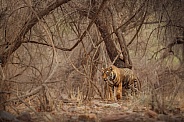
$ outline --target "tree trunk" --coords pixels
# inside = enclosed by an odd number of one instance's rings
[[[9,89],[11,86],[11,84],[9,84],[6,82],[5,81],[4,73],[3,72],[5,69],[5,65],[7,64],[8,60],[13,53],[22,45],[22,41],[24,40],[25,36],[32,28],[37,22],[38,24],[39,19],[43,18],[44,16],[49,14],[52,11],[63,4],[64,4],[70,1],[71,0],[57,0],[51,4],[45,9],[35,14],[32,13],[34,13],[32,10],[31,13],[33,15],[29,20],[25,22],[25,23],[19,31],[19,33],[14,40],[10,40],[9,42],[3,41],[7,43],[5,43],[1,45],[0,50],[0,110],[4,110],[6,109],[6,105],[4,104],[9,97]]]
[[[111,61],[115,66],[123,68],[124,67],[132,68],[130,67],[132,67],[131,60],[130,61],[128,50],[125,41],[122,36],[119,29],[118,31],[117,29],[117,34],[121,47],[122,45],[122,50],[120,51],[117,49],[113,39],[112,40],[111,32],[112,34],[111,25],[110,25],[105,22],[107,21],[109,22],[113,19],[110,19],[114,17],[107,13],[105,18],[100,12],[97,17],[96,16],[99,10],[96,5],[95,2],[96,1],[93,1],[92,6],[93,6],[91,10],[89,12],[88,8],[84,8],[77,6],[78,10],[80,14],[89,18],[90,19],[96,18],[95,19],[95,21],[94,22],[98,29],[105,44],[107,52]],[[121,53],[123,55],[123,59],[119,57]],[[103,10],[103,13],[107,12]],[[105,19],[106,21],[104,21]],[[121,39],[120,37],[121,35]]]
[[[125,64],[125,62],[120,58],[120,54],[117,52],[119,52],[114,43],[113,40],[110,35],[110,30],[109,28],[101,18],[97,18],[95,22],[96,25],[99,31],[100,32],[105,44],[107,52],[112,63],[113,61],[115,66],[116,65],[118,67],[126,67]],[[117,57],[118,55],[118,59]],[[115,63],[114,61],[115,59]]]
[[[44,17],[44,16],[49,14],[50,12],[63,4],[64,4],[70,1],[71,0],[57,0],[57,1],[53,3],[45,9],[35,14],[37,14],[36,16],[34,13],[34,15],[31,19],[24,23],[26,24],[22,26],[22,28],[19,33],[15,39],[15,40],[10,41],[14,43],[12,43],[4,44],[4,46],[0,47],[4,49],[0,49],[1,50],[0,55],[0,64],[1,64],[3,68],[7,62],[9,58],[12,54],[13,53],[20,47],[25,36],[39,20],[40,19]]]

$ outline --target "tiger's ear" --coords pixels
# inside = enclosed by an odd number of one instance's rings
[[[101,72],[104,72],[104,68],[103,69],[102,67]]]
[[[110,66],[110,70],[112,71],[112,66]]]

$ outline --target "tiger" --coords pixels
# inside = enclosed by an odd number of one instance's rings
[[[139,91],[141,86],[140,82],[138,78],[131,69],[127,68],[119,68],[113,65],[111,65],[111,66],[104,69],[102,67],[102,79],[108,84],[110,93],[110,99],[113,100],[121,100],[123,95],[124,97],[126,94],[126,89],[130,89],[132,94],[136,95],[138,91]]]

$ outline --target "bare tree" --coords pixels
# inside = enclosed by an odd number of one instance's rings
[[[170,73],[177,74],[179,80],[183,79],[184,46],[183,23],[182,13],[184,9],[182,1],[166,0],[159,1],[157,0],[131,0],[127,1],[103,0],[46,0],[42,1],[28,0],[10,1],[2,0],[0,8],[0,65],[0,100],[1,110],[17,101],[30,107],[24,100],[31,98],[40,101],[36,108],[46,111],[53,109],[50,104],[58,100],[62,99],[63,94],[67,94],[71,98],[83,100],[90,99],[97,96],[101,98],[105,98],[105,84],[100,77],[100,70],[103,65],[113,64],[119,67],[127,67],[137,71],[143,77],[139,78],[148,86],[148,93],[152,91],[156,91],[159,85],[155,83],[164,81],[159,73],[164,71],[164,77],[169,75],[165,72],[168,67],[166,61],[173,59],[178,61],[169,63],[176,65],[181,68],[174,70],[168,70],[170,79],[176,76]],[[160,105],[158,108],[164,109],[161,104],[159,95],[157,100]],[[151,89],[155,84],[158,86]],[[164,84],[161,88],[165,89]]]

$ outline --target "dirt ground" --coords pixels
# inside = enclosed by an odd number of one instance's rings
[[[183,122],[184,120],[184,113],[183,108],[177,108],[171,112],[171,111],[164,114],[158,114],[158,113],[151,110],[149,106],[147,106],[141,105],[140,101],[136,101],[124,100],[114,102],[110,101],[106,101],[98,99],[94,99],[94,100],[82,102],[75,102],[77,101],[73,100],[58,101],[56,105],[55,103],[54,109],[47,112],[39,111],[36,110],[36,107],[34,110],[34,106],[26,107],[24,105],[24,107],[20,105],[19,108],[21,112],[19,115],[15,115],[11,114],[9,116],[6,112],[6,114],[1,111],[0,114],[0,122]]]

